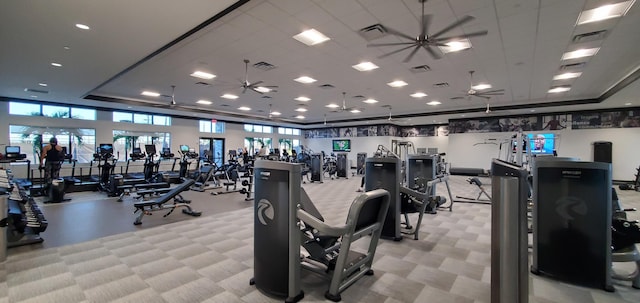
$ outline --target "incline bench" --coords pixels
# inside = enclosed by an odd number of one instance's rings
[[[172,189],[164,195],[156,199],[152,199],[147,201],[137,202],[134,203],[135,210],[133,214],[138,213],[133,225],[140,225],[145,214],[150,214],[151,212],[168,209],[170,211],[162,217],[168,217],[176,208],[183,207],[185,208],[181,211],[185,214],[193,216],[200,216],[201,212],[193,211],[189,203],[191,202],[178,197],[180,193],[190,188],[196,181],[188,179],[190,180],[185,180],[180,184]],[[168,203],[170,199],[174,199],[172,203]]]

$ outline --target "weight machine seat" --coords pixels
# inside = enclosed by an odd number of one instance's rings
[[[478,185],[476,186],[481,187],[483,185],[481,181],[476,177],[472,178],[468,178],[467,181],[469,184]]]
[[[340,294],[360,278],[365,275],[373,275],[371,267],[386,215],[390,202],[390,195],[388,191],[379,189],[363,193],[356,197],[350,207],[345,224],[336,226],[327,225],[317,210],[302,188],[300,207],[297,212],[298,219],[318,233],[310,241],[327,242],[318,244],[324,246],[323,255],[337,253],[337,257],[333,258],[329,264],[317,262],[318,256],[303,259],[302,263],[305,268],[318,273],[330,275],[331,280],[329,288],[325,294],[326,298],[335,302],[342,300]],[[351,243],[370,234],[368,248],[366,254],[350,251]],[[335,237],[336,241],[330,240]]]

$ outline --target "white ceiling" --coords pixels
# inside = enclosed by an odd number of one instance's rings
[[[576,27],[576,21],[581,11],[621,0],[427,0],[424,10],[433,17],[429,33],[436,32],[466,15],[475,16],[474,20],[450,32],[446,36],[487,30],[489,35],[471,38],[473,49],[447,54],[440,60],[434,60],[421,48],[408,64],[403,62],[409,50],[380,59],[380,55],[393,51],[399,47],[367,47],[367,43],[405,42],[391,34],[368,42],[358,32],[361,28],[379,23],[412,36],[419,34],[421,9],[419,0],[254,0],[250,2],[193,0],[182,2],[164,0],[108,1],[58,0],[54,1],[7,1],[0,12],[0,96],[116,108],[160,112],[232,120],[268,118],[269,106],[284,114],[273,123],[310,123],[340,125],[386,122],[390,111],[382,105],[391,105],[393,116],[415,116],[392,121],[400,125],[440,123],[452,118],[485,116],[486,100],[479,98],[450,100],[469,89],[469,71],[474,70],[474,84],[484,82],[492,84],[494,89],[505,89],[505,94],[489,100],[492,107],[532,104],[518,109],[494,111],[496,115],[622,107],[629,102],[638,107],[639,84],[633,83],[624,92],[597,104],[545,107],[539,104],[561,101],[597,99],[640,66],[640,6],[634,5],[626,16]],[[249,90],[243,94],[240,85],[245,76],[243,59],[273,64],[276,68],[266,71],[249,66],[248,81],[280,86],[275,92],[262,95]],[[585,61],[582,77],[561,82],[551,80],[561,65]],[[331,41],[308,47],[291,37],[311,27],[330,37]],[[561,61],[563,52],[585,47],[600,47],[598,54],[591,58]],[[607,29],[606,39],[580,44],[572,43],[573,35]],[[346,92],[346,106],[363,108],[361,113],[331,112],[324,106],[330,103],[342,104],[342,92]],[[180,41],[175,40],[235,3],[240,6]],[[170,96],[172,84],[176,86],[175,97],[178,107],[169,107],[170,98],[141,97],[141,90],[152,90]],[[297,96],[308,96],[306,119],[296,120]],[[381,68],[367,72],[358,72],[350,66],[369,60]],[[207,81],[188,76],[195,70],[211,72],[218,77]],[[572,85],[570,92],[558,94],[546,93],[554,85]],[[292,81],[303,74],[319,81],[306,85]],[[410,84],[402,88],[391,88],[385,84],[400,78]],[[432,70],[413,74],[411,67],[427,64]],[[376,105],[365,104],[357,95],[380,100]],[[224,92],[239,95],[234,101],[219,98]],[[417,91],[426,92],[428,97],[417,99],[408,96]],[[87,24],[92,28],[87,31],[76,28],[75,23]],[[447,81],[449,88],[434,88],[433,84]],[[25,88],[48,90],[47,94],[28,92]],[[197,105],[199,99],[211,100],[213,105]],[[442,105],[430,106],[424,103],[439,100]],[[104,101],[86,100],[85,96],[98,97]],[[237,110],[239,106],[252,107],[248,112]],[[335,88],[321,89],[321,84],[331,84]],[[62,67],[51,67],[50,62],[63,63]],[[197,85],[199,81],[207,82],[209,86]]]

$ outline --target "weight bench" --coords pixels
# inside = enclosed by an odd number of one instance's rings
[[[135,209],[134,214],[138,213],[133,225],[140,225],[145,214],[151,214],[151,212],[163,210],[170,210],[162,217],[166,217],[172,213],[176,208],[183,207],[182,212],[185,214],[193,216],[200,216],[201,212],[193,211],[189,203],[191,201],[182,199],[179,194],[184,191],[189,189],[195,182],[194,180],[184,180],[182,183],[173,188],[164,195],[156,199],[152,199],[147,201],[135,202],[134,205]],[[174,199],[172,203],[168,203],[170,199]]]
[[[136,191],[137,196],[133,197],[133,198],[137,200],[141,199],[145,199],[147,196],[158,195],[166,194],[172,190],[171,188],[159,188],[157,189],[152,189],[146,190]],[[180,195],[175,196],[180,198]]]
[[[121,191],[117,200],[118,202],[122,202],[125,195],[129,195],[132,191],[136,191],[137,192],[141,190],[157,189],[160,188],[169,188],[170,184],[166,182],[161,182],[157,183],[146,183],[142,184],[126,185],[118,186],[118,190],[122,190]]]
[[[330,278],[330,285],[324,297],[336,303],[342,299],[340,294],[364,275],[373,275],[372,265],[375,253],[389,205],[390,197],[388,191],[381,189],[370,191],[359,195],[352,203],[345,223],[337,226],[328,225],[311,201],[302,187],[301,190],[300,205],[297,211],[297,217],[306,228],[301,229],[302,235],[302,246],[309,252],[309,257],[294,256],[300,259],[302,267],[306,269]],[[365,253],[358,252],[351,250],[352,243],[360,239],[365,239],[369,241],[368,246],[358,245]]]
[[[491,204],[491,200],[492,200],[491,196],[487,193],[483,186],[483,183],[476,177],[472,177],[474,178],[467,178],[467,180],[466,180],[469,184],[476,185],[480,190],[480,191],[475,199],[473,198],[461,196],[456,196],[457,199],[464,199],[462,200],[457,200],[454,202],[460,202],[486,204]],[[486,195],[486,199],[482,199],[482,195]]]

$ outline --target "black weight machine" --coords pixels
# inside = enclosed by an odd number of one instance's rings
[[[193,179],[189,172],[189,168],[191,164],[195,160],[196,164],[196,168],[198,168],[200,159],[199,160],[199,155],[195,151],[195,149],[189,148],[189,145],[180,145],[179,153],[181,154],[181,159],[179,163],[179,178],[186,178]]]
[[[457,200],[454,202],[468,203],[491,204],[492,197],[488,194],[479,178],[475,177],[470,178],[465,179],[469,184],[477,186],[480,191],[475,199],[471,197],[460,196],[456,196],[457,199],[464,199],[462,200]],[[487,198],[482,198],[483,194]]]

